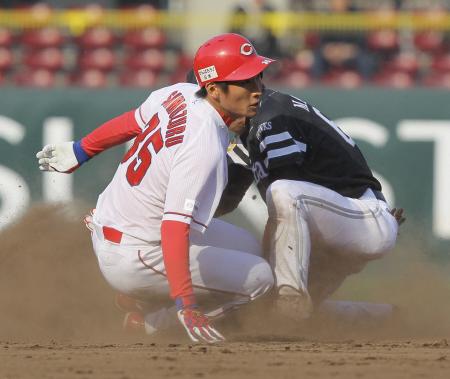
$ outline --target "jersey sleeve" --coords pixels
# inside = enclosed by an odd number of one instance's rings
[[[256,141],[259,146],[254,146],[263,160],[265,167],[269,170],[286,165],[292,165],[293,162],[300,164],[303,162],[307,149],[307,145],[303,140],[295,126],[295,119],[288,117],[279,117],[268,122],[272,126],[262,128]]]
[[[126,142],[135,137],[141,132],[140,126],[136,122],[134,117],[135,111],[131,110],[108,121],[103,124],[81,139],[80,143],[83,150],[89,157],[96,155],[109,148]]]
[[[225,152],[220,150],[216,143],[211,143],[211,137],[208,132],[200,131],[195,137],[185,141],[176,153],[171,171],[167,189],[163,220],[171,220],[183,222],[190,224],[192,228],[201,232],[205,231],[217,207],[227,179]]]
[[[227,160],[229,165],[232,164],[239,165],[251,171],[251,164],[249,156],[249,153],[247,149],[244,145],[242,140],[238,136],[229,144],[227,151]]]
[[[152,107],[154,107],[154,91],[138,108],[122,114],[106,122],[84,137],[80,141],[81,147],[88,157],[94,156],[111,147],[124,143],[137,136],[143,130],[144,130],[150,119],[150,115],[154,114]]]

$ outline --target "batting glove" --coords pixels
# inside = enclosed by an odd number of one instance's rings
[[[188,308],[177,311],[178,318],[185,329],[188,335],[193,342],[197,343],[199,342],[216,343],[225,341],[225,338],[214,328],[210,325],[208,317],[198,310],[194,308]]]
[[[74,171],[90,158],[86,153],[81,146],[81,141],[73,142],[64,142],[56,144],[47,145],[35,155],[38,159],[39,167],[40,171],[45,171],[67,173],[71,173]]]

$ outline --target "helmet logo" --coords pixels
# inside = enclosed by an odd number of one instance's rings
[[[249,43],[245,43],[243,44],[242,44],[240,49],[240,53],[247,56],[250,55],[254,52],[253,46]]]

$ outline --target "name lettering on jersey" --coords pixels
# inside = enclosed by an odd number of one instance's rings
[[[259,125],[258,126],[256,134],[256,138],[259,140],[261,140],[261,134],[265,131],[271,130],[272,128],[272,124],[269,120],[268,122],[265,122]]]
[[[294,107],[300,108],[304,109],[304,110],[309,112],[309,109],[307,103],[304,101],[295,97],[291,96],[291,100]]]
[[[355,143],[353,139],[349,136],[341,129],[339,127],[335,122],[329,119],[318,110],[317,108],[313,107],[314,112],[327,124],[333,128],[344,140],[346,142],[353,147],[355,146]]]
[[[186,126],[187,112],[186,107],[187,109],[186,101],[183,95],[179,91],[175,91],[169,95],[169,96],[162,104],[166,110],[169,116],[169,120],[165,137],[165,146],[170,147],[183,142],[184,136],[183,134],[185,130]]]

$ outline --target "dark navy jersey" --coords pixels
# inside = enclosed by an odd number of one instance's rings
[[[380,191],[382,186],[374,177],[365,159],[353,140],[340,129],[334,122],[330,120],[314,107],[300,99],[272,90],[266,89],[263,94],[261,103],[257,115],[251,119],[247,142],[254,178],[264,199],[267,188],[271,183],[280,179],[297,180],[305,181],[321,185],[337,192],[344,196],[358,198],[369,188]]]

